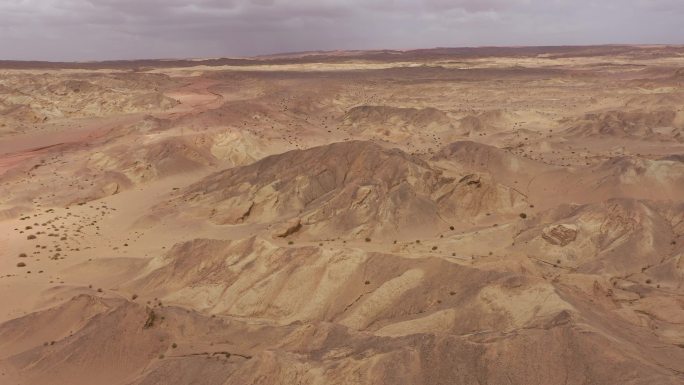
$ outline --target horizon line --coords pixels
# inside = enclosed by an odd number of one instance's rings
[[[328,54],[339,53],[359,54],[364,53],[385,52],[408,53],[420,51],[454,50],[503,49],[523,49],[568,48],[616,47],[652,48],[673,47],[684,47],[684,43],[605,43],[603,44],[571,44],[549,45],[490,45],[468,46],[442,46],[409,48],[401,49],[381,48],[359,49],[338,49],[291,51],[284,51],[254,55],[230,56],[208,56],[186,57],[157,57],[122,59],[68,60],[45,60],[5,59],[0,58],[0,63],[25,63],[66,64],[96,64],[119,63],[130,63],[150,61],[162,62],[169,61],[198,62],[220,60],[263,60],[283,58],[300,55],[313,56],[324,56]]]

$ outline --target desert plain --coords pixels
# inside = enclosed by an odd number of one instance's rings
[[[315,384],[684,384],[684,46],[585,46],[318,52],[235,59],[159,60],[83,63],[0,62],[0,385]]]

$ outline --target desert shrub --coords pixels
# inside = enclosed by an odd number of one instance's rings
[[[147,329],[153,327],[156,319],[156,314],[153,310],[149,310],[148,313],[148,317],[144,325],[143,324],[143,329]]]
[[[19,267],[24,267],[27,265],[23,262],[18,262],[16,266]]]

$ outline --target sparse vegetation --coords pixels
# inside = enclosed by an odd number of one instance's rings
[[[375,51],[367,62],[363,52],[306,55],[272,60],[255,71],[247,60],[239,73],[220,59],[209,72],[202,63],[156,69],[150,60],[142,68],[92,71],[33,71],[42,99],[33,101],[31,84],[11,85],[15,70],[2,76],[0,94],[25,93],[0,105],[0,124],[8,123],[5,148],[13,149],[11,141],[46,132],[44,147],[25,145],[1,180],[6,270],[0,273],[0,291],[6,289],[3,318],[20,318],[0,327],[23,339],[3,344],[3,354],[20,364],[15,382],[44,378],[43,367],[55,368],[58,381],[68,372],[82,379],[100,369],[136,369],[131,373],[105,373],[138,382],[209,381],[228,377],[236,383],[288,377],[321,382],[381,382],[392,370],[413,382],[550,383],[579,382],[676,382],[682,369],[673,340],[682,288],[677,279],[681,264],[682,206],[676,198],[684,193],[683,142],[684,69],[676,67],[684,48],[612,48],[604,55],[601,48],[558,48],[546,55],[543,48],[528,48],[499,60],[493,47],[484,52],[445,49],[421,59],[422,52]],[[139,112],[120,114],[129,77],[141,87],[134,95],[147,98],[161,81],[159,98],[174,94],[184,106],[167,112],[151,103]],[[73,106],[61,99],[74,91],[61,82],[70,77],[93,80],[105,103],[83,86]],[[121,360],[121,341],[133,353],[134,368]],[[75,349],[94,355],[92,359],[60,359]],[[547,340],[558,344],[546,354],[537,354]],[[594,362],[607,373],[582,369]],[[35,302],[42,306],[36,316],[28,314]],[[254,353],[260,362],[240,365]],[[118,215],[104,203],[121,205]],[[48,162],[36,170],[32,166],[42,158]],[[585,138],[573,131],[593,129]]]
[[[148,317],[145,322],[143,326],[143,329],[148,329],[154,326],[157,316],[154,310],[148,308]]]

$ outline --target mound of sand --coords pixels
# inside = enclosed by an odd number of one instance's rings
[[[472,171],[487,173],[500,182],[512,186],[518,181],[519,186],[525,186],[532,179],[542,174],[558,171],[559,168],[525,158],[493,146],[471,141],[459,141],[446,146],[433,156],[432,160],[438,162],[442,165],[455,167],[463,172]]]
[[[433,108],[408,108],[385,106],[364,105],[352,108],[344,115],[342,124],[355,134],[364,134],[376,137],[385,137],[400,141],[423,130],[438,131],[449,131],[454,129],[452,121],[446,112]]]
[[[585,196],[622,197],[642,199],[665,200],[678,200],[684,192],[684,164],[674,161],[654,160],[630,157],[616,157],[590,169],[581,171],[583,183],[578,183],[580,189],[585,191]],[[572,186],[571,191],[578,187]]]
[[[478,113],[467,115],[459,120],[460,125],[459,128],[465,135],[476,136],[484,132],[491,133],[512,130],[514,121],[518,120],[515,114],[510,112],[499,109],[494,109]]]
[[[644,337],[635,327],[616,317],[610,327],[596,322],[595,313],[582,314],[583,303],[568,292],[562,294],[546,281],[519,275],[479,270],[435,258],[407,258],[352,249],[327,251],[320,247],[277,247],[267,241],[254,238],[237,241],[195,240],[175,246],[167,255],[153,260],[135,281],[126,285],[133,290],[145,290],[148,296],[159,296],[147,307],[135,301],[79,295],[58,306],[0,325],[0,336],[5,336],[0,364],[9,379],[22,379],[38,385],[57,382],[114,384],[211,383],[277,383],[291,379],[304,384],[324,383],[343,384],[352,376],[357,382],[410,384],[422,380],[430,383],[528,381],[555,383],[571,377],[576,382],[620,383],[638,377],[637,383],[676,383],[663,366],[678,368],[682,366],[668,357],[672,349],[664,345],[636,347]],[[42,334],[19,332],[39,328]],[[200,306],[200,313],[182,306]],[[579,372],[574,369],[580,365],[589,369]],[[496,364],[497,371],[483,369]],[[43,325],[53,321],[53,329]]]
[[[98,298],[87,295],[80,295],[59,306],[4,324],[0,328],[0,334],[12,337],[3,349],[5,356],[1,362],[14,368],[18,378],[33,384],[63,383],[84,384],[95,382],[100,383],[122,383],[127,381],[120,374],[126,373],[128,382],[155,357],[161,349],[170,343],[163,340],[164,334],[156,330],[148,331],[143,327],[150,314],[144,307],[124,300]],[[15,330],[41,330],[39,334],[16,334]]]
[[[448,178],[422,160],[396,149],[386,149],[370,142],[354,142],[339,143],[267,157],[251,165],[227,170],[212,175],[186,189],[172,204],[195,216],[207,218],[219,224],[231,224],[280,221],[295,217],[300,219],[301,225],[298,231],[326,236],[355,235],[391,235],[432,232],[439,228],[448,227],[451,222],[471,222],[489,212],[513,212],[516,207],[523,205],[524,198],[513,190],[500,185],[487,176],[469,175],[460,179]]]
[[[463,327],[472,328],[491,327],[502,330],[524,326],[573,308],[557,297],[551,287],[519,277],[517,294],[507,295],[508,301],[529,301],[537,295],[550,297],[544,306],[516,307],[502,299],[503,291],[483,287],[505,277],[457,265],[435,258],[414,260],[380,253],[368,253],[353,249],[330,251],[321,246],[279,247],[263,239],[251,238],[238,241],[224,241],[200,239],[178,244],[165,255],[151,260],[140,278],[127,285],[129,291],[146,293],[162,298],[163,302],[195,307],[207,312],[243,318],[254,317],[285,325],[295,322],[336,322],[357,330],[376,330],[383,335],[404,335],[422,329],[428,331],[435,317],[448,314],[438,327],[446,331]],[[453,306],[463,306],[481,313],[477,320],[467,320],[447,310]],[[505,280],[494,285],[507,286]],[[484,290],[476,295],[475,287]]]
[[[615,276],[625,276],[641,272],[644,269],[658,264],[671,253],[673,240],[677,237],[673,228],[673,223],[661,213],[659,207],[646,201],[623,199],[592,204],[559,208],[538,218],[536,223],[516,237],[516,245],[530,254],[551,264],[555,264],[581,273],[602,274],[606,273]]]
[[[529,200],[548,208],[561,204],[571,203],[582,204],[600,202],[615,198],[643,199],[658,201],[677,201],[684,191],[684,164],[675,160],[656,160],[626,156],[617,156],[595,165],[564,169],[554,167],[533,176],[522,190],[529,198]]]
[[[633,137],[648,138],[653,137],[658,129],[667,128],[675,128],[675,124],[677,120],[677,113],[673,110],[664,109],[655,111],[649,110],[644,111],[636,110],[631,111],[621,110],[616,110],[604,112],[586,114],[580,121],[565,122],[569,127],[566,131],[566,135],[577,136],[601,136],[624,137]]]
[[[16,74],[6,76],[0,81],[0,85],[13,90],[4,101],[8,104],[27,107],[28,111],[19,116],[25,124],[34,122],[33,115],[39,119],[52,118],[104,116],[120,113],[146,112],[150,110],[167,110],[178,104],[177,100],[164,96],[161,90],[174,83],[168,76],[138,74],[135,78],[115,75],[96,77],[65,73],[55,76],[46,74],[29,77]]]
[[[85,167],[91,171],[100,172],[120,172],[134,183],[139,183],[185,172],[193,171],[216,163],[216,159],[202,145],[201,140],[198,144],[192,137],[174,137],[162,136],[158,138],[153,136],[147,140],[123,145],[115,144],[98,152],[91,154]]]

